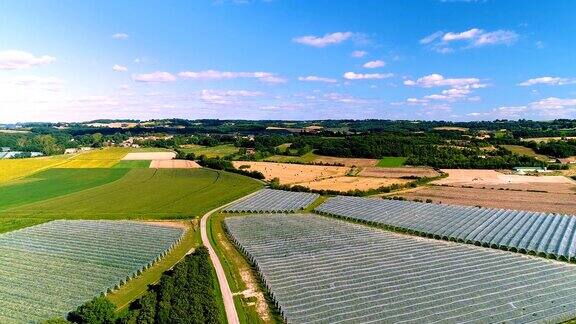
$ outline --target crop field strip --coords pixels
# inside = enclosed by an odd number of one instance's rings
[[[338,196],[329,199],[314,210],[319,213],[375,225],[384,226],[431,238],[450,240],[503,249],[515,252],[528,253],[569,261],[576,261],[576,217],[572,216],[522,211],[421,203],[403,201],[370,199],[364,198]]]
[[[0,235],[0,323],[21,322],[38,322],[52,317],[64,315],[93,297],[119,286],[152,264],[169,251],[181,238],[184,232],[182,228],[165,227],[125,221],[53,221]]]
[[[576,316],[576,266],[564,263],[478,247],[403,235],[315,215],[293,215],[270,214],[226,218],[225,225],[234,242],[257,268],[272,298],[286,320],[292,323],[364,323],[377,322],[436,323],[562,321]]]
[[[0,218],[89,219],[112,219],[143,218],[166,219],[183,218],[199,216],[208,211],[257,190],[263,187],[260,183],[250,178],[235,174],[207,169],[152,169],[136,168],[128,171],[125,176],[118,180],[103,185],[47,200],[15,207],[0,212]]]
[[[307,207],[320,197],[319,194],[300,192],[293,192],[270,189],[262,189],[253,195],[228,207],[223,210],[225,212],[247,212],[251,213],[266,212],[294,212]]]

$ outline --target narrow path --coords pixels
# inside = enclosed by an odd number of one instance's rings
[[[208,249],[211,260],[216,272],[224,304],[228,324],[239,324],[239,318],[234,303],[233,295],[230,289],[224,270],[216,253],[210,243],[207,233],[207,221],[211,215],[219,210],[228,206],[238,201],[246,198],[254,194],[254,193],[240,198],[227,204],[214,209],[208,212],[201,218],[200,225],[201,237],[203,245]]]

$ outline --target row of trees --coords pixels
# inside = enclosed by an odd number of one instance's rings
[[[63,323],[96,324],[146,324],[157,323],[161,324],[178,323],[220,323],[220,313],[216,297],[215,280],[207,249],[201,246],[179,263],[171,270],[164,273],[157,285],[150,286],[147,292],[140,298],[132,303],[126,313],[119,315],[115,312],[115,305],[102,295],[80,306],[74,311],[68,314],[67,321],[62,319],[55,319],[45,322],[50,324]]]

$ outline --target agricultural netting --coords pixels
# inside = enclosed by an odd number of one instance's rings
[[[543,322],[559,322],[576,316],[576,266],[504,251],[404,235],[315,215],[292,215],[273,214],[226,218],[225,225],[234,242],[255,266],[264,284],[285,320],[291,323],[395,323],[399,322],[416,323],[442,322],[446,323]]]
[[[300,209],[304,209],[314,202],[319,196],[319,194],[302,192],[294,192],[270,189],[262,189],[254,194],[224,209],[227,212],[250,212],[254,213],[263,212],[294,212]]]
[[[385,226],[424,236],[456,241],[526,253],[531,253],[570,261],[576,257],[576,217],[572,216],[512,210],[433,204],[403,201],[337,196],[328,200],[314,210],[320,213],[360,221],[365,223]]]
[[[57,316],[62,316],[87,301],[100,294],[119,287],[156,261],[176,244],[183,236],[183,229],[150,225],[142,223],[126,221],[72,221],[58,220],[0,235],[0,316],[0,323],[23,322],[38,322]]]

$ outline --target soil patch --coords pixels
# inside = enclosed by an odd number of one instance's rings
[[[202,168],[199,164],[194,161],[184,160],[152,160],[150,164],[150,168],[181,168],[185,169],[196,168]]]

